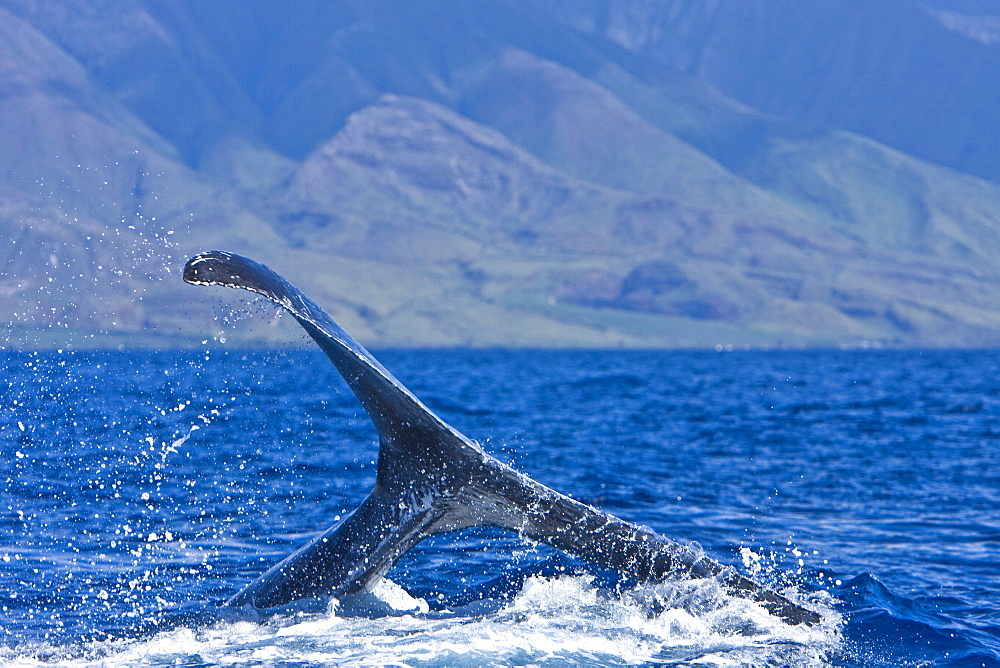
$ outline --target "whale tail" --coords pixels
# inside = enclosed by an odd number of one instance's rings
[[[307,598],[326,596],[337,597],[370,588],[410,549],[429,535],[476,526],[499,526],[641,581],[657,582],[685,572],[697,577],[716,577],[729,590],[756,601],[789,623],[818,623],[820,616],[763,587],[704,555],[699,548],[678,543],[569,498],[520,473],[491,456],[428,409],[323,310],[284,279],[263,265],[235,254],[213,251],[194,256],[184,268],[184,280],[195,285],[222,285],[256,292],[289,311],[331,360],[374,423],[380,438],[376,482],[369,496],[350,515],[276,565],[229,600],[227,605],[271,608]]]

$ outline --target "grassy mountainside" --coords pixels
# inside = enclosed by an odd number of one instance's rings
[[[593,17],[601,4],[436,1],[417,6],[403,2],[299,3],[291,9],[265,2],[73,2],[0,0],[0,232],[6,241],[0,266],[0,307],[7,311],[11,345],[199,342],[209,333],[247,341],[278,341],[299,336],[283,318],[244,316],[257,308],[180,283],[179,270],[188,254],[217,247],[253,255],[298,283],[367,343],[382,345],[698,346],[735,345],[854,345],[867,340],[893,345],[996,345],[1000,338],[1000,188],[994,182],[927,162],[845,129],[764,113],[726,96],[679,60],[668,67],[664,34],[641,33],[704,20],[704,12],[682,1],[658,20],[623,21],[645,4],[608,2],[604,25]],[[803,11],[789,15],[807,28],[826,14]],[[713,46],[712,57],[739,59]]]

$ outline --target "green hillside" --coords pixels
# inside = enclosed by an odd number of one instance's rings
[[[584,3],[575,18],[521,2],[341,3],[303,4],[278,16],[268,3],[120,2],[103,8],[83,3],[0,0],[0,235],[0,305],[8,315],[7,346],[193,345],[213,336],[252,345],[302,339],[287,320],[235,294],[197,290],[180,282],[179,271],[188,255],[214,247],[249,254],[288,276],[370,345],[573,346],[992,346],[1000,342],[1000,185],[919,159],[854,132],[764,113],[726,96],[698,76],[664,66],[662,51],[630,47],[623,33],[597,30]]]

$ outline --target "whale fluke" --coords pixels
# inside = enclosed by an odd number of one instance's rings
[[[375,488],[352,514],[277,564],[229,600],[226,605],[266,609],[313,597],[338,597],[371,588],[411,547],[430,535],[476,526],[501,527],[643,582],[657,582],[679,575],[716,578],[728,591],[755,601],[790,624],[818,624],[820,616],[709,558],[696,546],[683,545],[560,494],[497,460],[430,411],[324,311],[288,282],[262,264],[235,254],[213,251],[190,258],[184,270],[184,280],[195,285],[221,285],[249,290],[267,298],[289,311],[331,360],[374,423],[380,439]]]

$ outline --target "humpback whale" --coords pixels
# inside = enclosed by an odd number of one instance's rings
[[[680,576],[715,579],[729,592],[755,601],[790,624],[817,624],[820,616],[705,555],[697,545],[684,545],[561,494],[502,463],[433,413],[325,312],[290,283],[265,266],[247,258],[222,251],[212,251],[191,257],[184,269],[183,280],[195,285],[221,285],[256,292],[288,311],[320,347],[341,374],[373,422],[379,436],[376,481],[368,497],[348,516],[277,564],[225,602],[227,606],[268,609],[315,597],[339,597],[372,588],[403,555],[427,536],[477,526],[489,526],[513,531],[525,538],[548,545],[639,582],[657,582]]]

